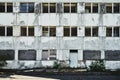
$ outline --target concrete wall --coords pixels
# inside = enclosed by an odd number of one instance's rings
[[[105,51],[108,50],[112,50],[112,51],[116,50],[120,50],[120,38],[118,37],[106,37],[106,26],[120,26],[119,17],[120,19],[120,14],[100,14],[98,13],[94,14],[88,13],[84,13],[84,3],[87,2],[105,2],[110,3],[115,2],[120,3],[120,1],[118,0],[70,0],[22,0],[0,0],[0,2],[16,2],[17,7],[13,7],[14,11],[14,13],[0,13],[0,19],[1,17],[0,24],[2,26],[13,26],[13,37],[0,37],[0,49],[3,50],[12,49],[15,51],[14,60],[9,60],[6,62],[10,63],[5,67],[10,68],[29,68],[36,67],[49,66],[53,65],[53,64],[55,60],[47,60],[45,61],[41,60],[42,52],[43,49],[56,49],[57,51],[57,60],[64,61],[69,65],[70,55],[69,51],[72,50],[78,50],[78,67],[84,66],[83,62],[83,52],[84,50],[88,50],[92,51],[93,50],[97,50],[101,52],[98,58],[105,59]],[[36,2],[34,3],[43,2],[78,2],[78,13],[71,13],[73,14],[65,13],[49,13],[45,14],[41,13],[38,17],[37,14],[33,13],[19,13],[19,2]],[[17,59],[21,56],[18,55],[19,50],[36,50],[35,56],[33,57],[37,59],[31,60],[21,60]],[[63,27],[65,26],[77,26],[78,28],[78,36],[76,37],[64,37],[63,34]],[[84,33],[85,27],[86,26],[99,26],[99,36],[97,37],[85,37]],[[21,35],[20,37],[20,26],[34,26],[35,28],[35,36],[31,37],[27,36],[22,37]],[[56,37],[45,37],[41,36],[42,34],[42,26],[57,26],[56,29]],[[109,61],[106,60],[106,67],[109,69],[115,69],[120,68],[120,61],[113,60]],[[94,60],[90,59],[92,60],[86,60],[87,66],[89,66],[89,64]],[[113,65],[112,67],[110,66]]]

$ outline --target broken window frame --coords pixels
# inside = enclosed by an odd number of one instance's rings
[[[47,37],[55,37],[56,35],[56,27],[54,26],[43,26],[42,29],[42,36]]]
[[[42,52],[42,60],[56,60],[57,56],[57,50],[55,49],[43,49]]]
[[[35,32],[34,34],[35,31],[34,30],[34,26],[21,26],[21,30],[20,28],[21,32],[21,36],[34,36]],[[33,32],[31,33],[29,32],[32,32],[28,30],[33,29]],[[22,30],[23,28],[24,30],[25,31]],[[23,32],[22,33],[22,31],[23,31]]]

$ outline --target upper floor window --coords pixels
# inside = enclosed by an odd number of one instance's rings
[[[120,35],[120,28],[116,26],[114,27],[106,27],[106,36],[109,37],[113,37],[111,36],[115,37],[119,37]]]
[[[85,13],[91,13],[91,3],[85,3]]]
[[[114,13],[119,13],[120,11],[120,3],[114,3]]]
[[[34,36],[34,27],[32,26],[27,26],[29,27],[23,26],[21,28],[21,36]]]
[[[13,12],[13,3],[0,3],[0,12]]]
[[[112,13],[112,3],[106,3],[106,13]]]
[[[64,36],[69,36],[67,37],[72,36],[77,36],[77,27],[75,26],[70,26],[72,27],[68,26],[64,26]]]
[[[90,36],[97,37],[98,35],[98,27],[97,26],[95,27],[85,27],[85,36]]]
[[[43,13],[55,13],[56,11],[56,3],[49,3],[51,4],[47,3],[43,3],[42,5],[43,9]]]
[[[71,13],[69,12],[73,13],[77,13],[77,3],[64,3],[64,13]]]
[[[98,3],[85,3],[85,13],[98,13],[98,7],[99,7]]]
[[[43,26],[42,29],[42,35],[45,36],[56,36],[56,27],[54,26]]]
[[[0,26],[0,36],[13,36],[13,27],[9,26],[5,27],[6,26]]]
[[[20,12],[23,13],[33,13],[34,11],[34,3],[20,3]]]

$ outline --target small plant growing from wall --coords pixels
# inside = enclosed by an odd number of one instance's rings
[[[1,68],[7,64],[6,60],[7,60],[6,56],[4,55],[0,55],[0,68]]]
[[[90,69],[90,71],[95,71],[100,72],[105,71],[105,65],[104,60],[98,60],[96,61],[91,63],[89,67]]]

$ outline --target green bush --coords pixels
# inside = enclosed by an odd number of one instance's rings
[[[61,64],[60,64],[56,61],[55,60],[53,67],[53,68],[58,69],[62,68],[61,67]]]
[[[98,60],[96,61],[91,63],[89,67],[90,67],[90,71],[99,71],[97,72],[105,71],[105,67],[104,60]]]

